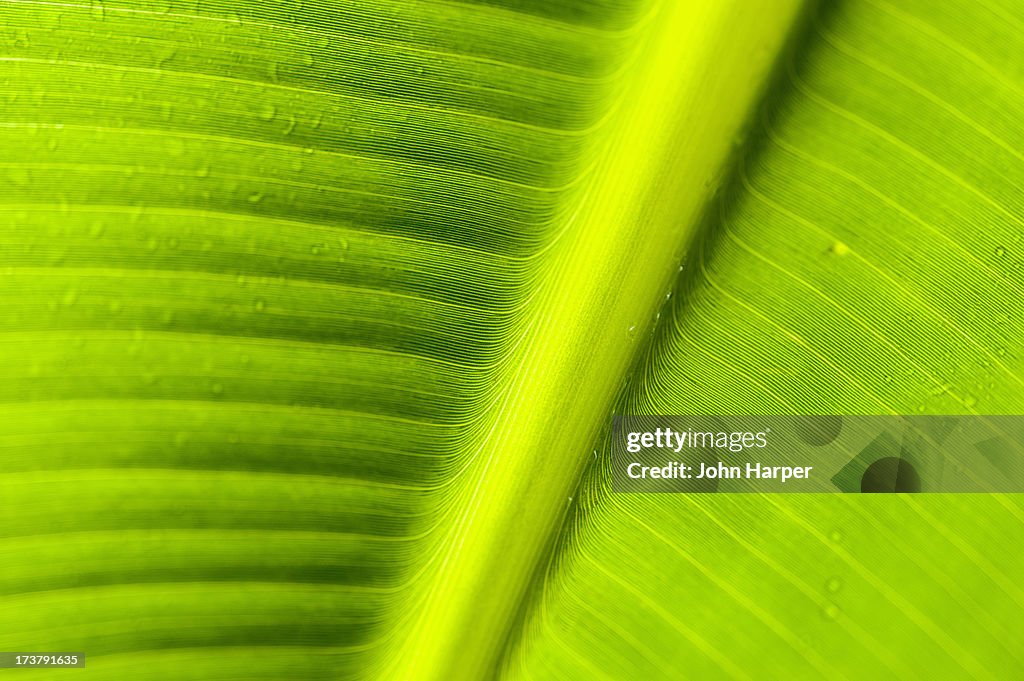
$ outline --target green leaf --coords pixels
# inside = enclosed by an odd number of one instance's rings
[[[841,0],[806,9],[795,1],[523,0],[91,1],[5,0],[0,7],[0,300],[4,301],[0,433],[6,475],[0,482],[0,651],[84,651],[86,669],[13,673],[105,679],[856,678],[1016,678],[1024,669],[1017,645],[1024,510],[1015,495],[896,497],[611,494],[601,435],[612,413],[1012,413],[1022,411],[1022,148],[1024,14],[1010,1]]]
[[[1015,59],[1021,47],[1021,14],[973,3],[881,2],[837,2],[814,14],[803,51],[785,64],[782,82],[760,121],[736,179],[712,211],[712,224],[694,248],[632,382],[617,404],[620,413],[657,414],[831,413],[836,414],[1009,414],[1021,412],[1024,267],[1021,251],[1024,101]],[[1014,678],[1024,671],[1018,637],[1024,593],[1020,585],[1024,510],[1019,495],[840,497],[828,495],[611,495],[607,475],[597,471],[584,485],[572,533],[560,550],[564,558],[547,572],[512,668],[528,678]]]

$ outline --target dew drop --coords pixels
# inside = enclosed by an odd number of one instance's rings
[[[826,590],[831,593],[836,593],[840,591],[843,585],[842,580],[838,577],[831,577],[826,583]]]
[[[264,299],[257,299],[254,303],[253,307],[256,312],[264,312],[266,305]]]
[[[259,110],[257,114],[261,120],[268,121],[273,120],[277,112],[276,107],[271,104],[264,104]]]
[[[1001,257],[1005,255],[1006,253],[1006,248],[1002,246],[1000,246],[995,249],[995,252],[996,256]]]
[[[214,383],[211,387],[211,391],[216,395],[221,395],[223,392],[223,388],[222,384],[218,383]]]
[[[293,133],[297,125],[296,119],[293,115],[289,114],[286,126],[282,134],[289,135]]]
[[[840,542],[844,537],[843,532],[838,529],[833,529],[830,535],[830,540],[836,543]]]
[[[843,256],[849,253],[849,247],[844,243],[840,241],[835,241],[832,245],[830,249],[833,254],[839,256]]]
[[[176,48],[167,48],[165,49],[159,49],[155,55],[155,64],[157,68],[161,67],[167,62],[171,60],[176,56],[177,52]]]
[[[824,615],[831,620],[836,620],[841,613],[839,607],[833,604],[829,604],[823,611]]]

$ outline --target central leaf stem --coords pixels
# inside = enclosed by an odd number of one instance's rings
[[[422,576],[429,594],[413,612],[409,637],[399,643],[385,678],[436,681],[478,680],[492,675],[530,580],[563,521],[571,494],[630,363],[674,279],[683,253],[724,170],[739,136],[798,17],[799,0],[666,0],[645,27],[644,45],[623,77],[623,104],[598,132],[599,166],[569,212],[565,231],[549,253],[548,276],[502,404],[470,467],[451,527],[442,539],[441,555]]]

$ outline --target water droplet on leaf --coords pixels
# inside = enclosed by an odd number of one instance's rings
[[[276,107],[271,104],[264,104],[259,110],[257,114],[260,119],[266,121],[273,120],[277,112]]]

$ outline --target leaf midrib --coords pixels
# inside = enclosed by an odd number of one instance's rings
[[[501,407],[491,413],[457,503],[460,515],[451,518],[443,555],[422,576],[423,601],[405,605],[416,610],[409,634],[394,653],[385,678],[478,679],[492,674],[532,575],[554,539],[598,431],[676,273],[683,245],[693,236],[705,206],[734,149],[734,139],[743,127],[798,16],[800,2],[663,3],[628,85],[621,94],[627,104],[608,125],[595,174],[575,198],[573,231],[566,232],[549,255],[547,276]]]

